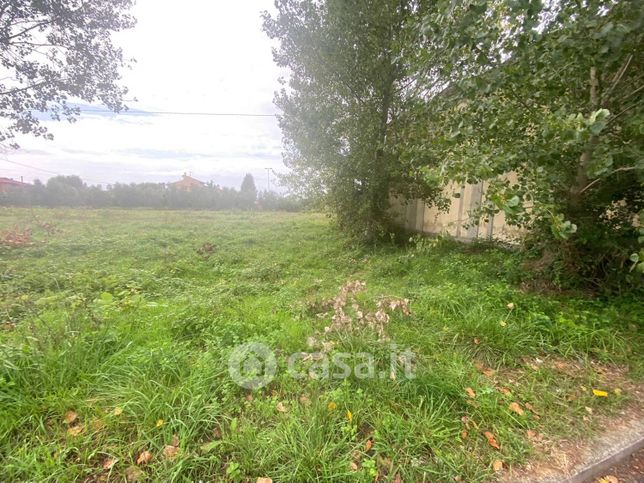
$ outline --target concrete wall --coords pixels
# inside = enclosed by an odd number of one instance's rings
[[[470,224],[470,212],[485,201],[486,181],[476,184],[459,185],[452,183],[445,188],[445,193],[451,201],[449,208],[445,211],[440,211],[434,207],[430,207],[420,200],[405,201],[398,199],[392,199],[392,211],[396,220],[408,230],[421,233],[438,234],[445,234],[463,241],[470,241],[476,239],[494,239],[509,242],[516,242],[521,236],[521,230],[506,224],[504,212],[496,214],[487,221],[481,220],[474,224]],[[514,172],[507,175],[514,182]],[[457,192],[460,197],[453,197]]]

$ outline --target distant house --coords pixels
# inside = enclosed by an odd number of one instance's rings
[[[181,180],[169,184],[169,185],[176,188],[181,190],[190,191],[194,188],[197,188],[205,186],[205,183],[194,178],[184,173]]]
[[[13,188],[27,187],[32,186],[28,183],[24,183],[21,176],[21,181],[16,180],[9,178],[4,177],[0,177],[0,193],[4,193]]]

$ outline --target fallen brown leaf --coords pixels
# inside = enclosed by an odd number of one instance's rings
[[[463,430],[460,435],[462,439],[466,439],[468,435],[468,431],[467,430]]]
[[[533,439],[536,438],[537,434],[534,430],[527,430],[526,434],[529,439]]]
[[[272,483],[273,481],[271,478],[267,477],[258,477],[256,481],[256,483]]]
[[[471,387],[467,387],[466,386],[465,391],[470,398],[474,398],[476,397],[476,393],[474,391]]]
[[[500,450],[500,446],[496,440],[494,434],[488,431],[487,430],[484,434],[490,446]]]
[[[511,394],[511,390],[505,387],[501,387],[497,389],[504,395],[507,395]]]
[[[521,407],[517,402],[513,402],[509,404],[508,408],[519,415],[524,415],[524,411]]]
[[[311,402],[308,396],[304,394],[302,394],[299,398],[299,402],[304,405],[310,405]]]
[[[530,403],[526,402],[524,405],[528,410],[537,415],[539,414]]]
[[[78,425],[73,427],[68,428],[67,433],[69,436],[73,436],[73,437],[77,436],[81,433],[83,432],[84,428],[82,425]]]
[[[176,446],[178,447],[180,443],[179,439],[177,435],[173,435],[171,440],[171,444],[172,446]]]
[[[488,367],[484,364],[478,361],[477,361],[473,364],[476,369],[487,377],[491,377],[497,372],[493,369]]]
[[[478,338],[474,338],[473,341],[475,345],[479,345],[480,343],[480,339]]]
[[[365,452],[369,452],[371,449],[373,445],[373,443],[372,439],[368,439],[365,444]]]
[[[152,458],[152,453],[146,450],[141,452],[137,458],[136,463],[137,465],[141,465],[146,464],[150,462]]]
[[[494,461],[492,465],[494,471],[497,472],[502,471],[503,469],[503,461],[498,459]]]
[[[402,483],[402,480],[400,474],[396,473],[395,477],[394,475],[393,483]]]
[[[75,411],[71,410],[70,410],[65,413],[64,418],[64,420],[63,418],[65,424],[69,425],[73,423],[78,419],[78,415]]]
[[[276,407],[277,411],[284,413],[288,412],[288,410],[286,406],[281,402],[279,402]]]
[[[177,455],[179,451],[179,449],[177,446],[167,445],[164,448],[163,452],[164,456],[168,459],[174,459]]]
[[[351,471],[358,471],[358,466],[355,462],[351,462],[349,466]]]
[[[116,464],[117,460],[118,459],[112,458],[109,458],[105,459],[102,465],[103,469],[108,470],[109,470]]]

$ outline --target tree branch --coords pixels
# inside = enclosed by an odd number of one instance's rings
[[[631,167],[625,167],[619,168],[613,171],[603,178],[598,178],[594,180],[583,188],[579,193],[580,194],[584,192],[595,184],[602,180],[603,179],[614,174],[618,172],[622,172],[636,170],[643,169],[643,167],[633,166]]]
[[[615,115],[610,118],[607,123],[607,126],[614,122],[618,117],[632,109],[638,106],[638,102],[635,103],[625,108],[621,111]]]
[[[602,96],[601,100],[601,104],[604,104],[610,95],[622,78],[628,67],[634,55],[629,55],[624,63],[617,72],[614,77],[611,85],[605,92]]]
[[[643,89],[644,89],[644,84],[642,85],[633,91],[622,98],[621,97],[620,102],[622,102],[629,98]]]
[[[33,84],[20,88],[13,89],[8,91],[0,92],[0,96],[9,95],[11,95],[20,92],[26,91],[33,88],[39,87],[48,83],[48,81],[42,81],[37,83]]]
[[[2,39],[1,38],[1,42],[9,44],[12,39],[13,39],[21,36],[32,30],[46,25],[52,23],[51,19],[46,21],[43,21],[22,30],[22,31],[15,34]]]

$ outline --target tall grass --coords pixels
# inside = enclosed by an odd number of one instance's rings
[[[596,367],[629,369],[634,379],[641,377],[640,302],[625,298],[598,302],[577,294],[541,294],[524,292],[512,283],[517,266],[512,253],[488,247],[474,249],[443,241],[417,241],[406,246],[359,247],[349,245],[321,215],[295,214],[13,209],[0,211],[0,229],[17,224],[33,226],[36,245],[0,250],[1,299],[0,364],[0,480],[61,481],[125,477],[144,449],[154,456],[141,470],[150,480],[248,480],[267,475],[277,481],[394,479],[397,474],[404,481],[484,481],[492,475],[491,462],[497,458],[514,465],[532,455],[528,429],[554,437],[593,430],[594,418],[583,418],[590,406],[596,415],[613,411],[629,399],[628,379],[610,379]],[[328,334],[335,345],[331,352],[372,353],[379,367],[387,367],[391,342],[415,352],[415,379],[294,379],[285,374],[287,354],[309,350],[308,337],[320,337],[331,322],[325,301],[335,296],[343,282],[364,279],[367,289],[356,298],[364,309],[374,311],[381,296],[410,298],[411,316],[392,312],[385,344],[367,329]],[[278,375],[269,386],[252,392],[235,385],[228,373],[228,357],[236,345],[261,340],[278,354]],[[539,411],[521,416],[508,410],[509,402],[530,403]],[[62,231],[49,235],[38,230],[38,221],[54,221]],[[602,400],[592,395],[592,387],[623,390]],[[63,419],[69,410],[79,417],[71,426],[83,428],[75,436]],[[164,457],[164,448],[174,442],[180,447],[176,458]],[[482,434],[493,431],[502,449],[493,449]],[[572,365],[574,370],[561,371],[553,361]],[[103,468],[107,460],[117,460],[109,469]],[[209,251],[199,250],[207,243],[215,247]]]

